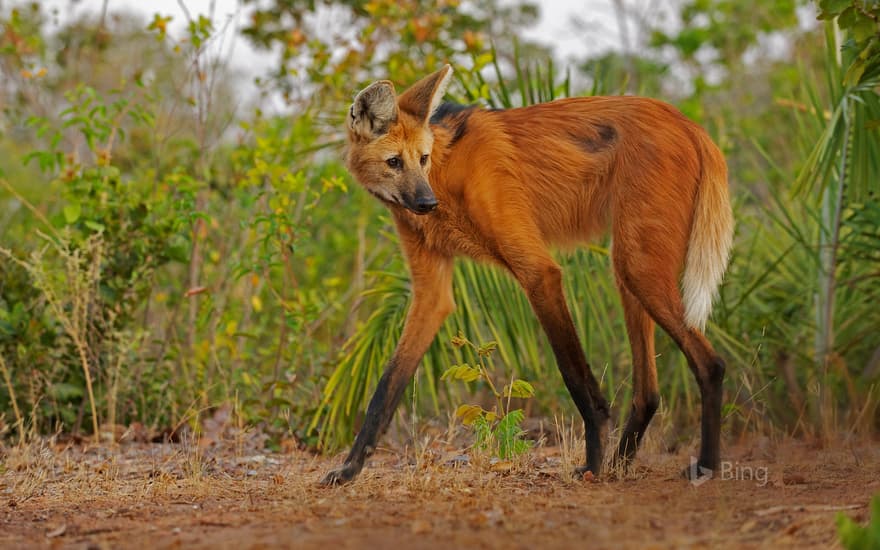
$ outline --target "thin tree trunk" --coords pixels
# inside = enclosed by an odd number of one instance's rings
[[[822,226],[820,230],[820,260],[819,285],[817,305],[816,359],[820,367],[821,377],[819,388],[817,412],[820,420],[819,425],[825,436],[833,432],[833,404],[829,388],[829,372],[835,340],[834,327],[834,310],[837,281],[836,274],[842,212],[844,197],[850,139],[850,115],[845,98],[843,101],[844,139],[839,161],[838,176],[836,186],[830,185],[824,192],[822,203]]]

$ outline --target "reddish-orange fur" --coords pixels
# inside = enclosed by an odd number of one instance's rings
[[[475,109],[451,113],[429,126],[428,121],[443,93],[450,71],[448,67],[424,79],[397,98],[388,82],[377,83],[358,95],[350,113],[348,165],[355,178],[390,206],[413,277],[413,301],[399,346],[368,409],[367,420],[344,467],[328,476],[328,482],[346,481],[356,475],[387,423],[400,395],[445,317],[454,309],[451,288],[452,258],[464,255],[503,266],[520,282],[548,336],[564,379],[587,425],[587,468],[598,474],[608,406],[587,364],[562,293],[560,270],[549,251],[553,246],[572,246],[611,231],[613,264],[624,307],[633,354],[634,406],[617,453],[620,460],[629,461],[659,401],[653,334],[655,320],[677,341],[695,374],[703,396],[703,434],[699,465],[711,469],[717,467],[723,363],[700,331],[715,288],[726,264],[732,228],[724,159],[703,130],[667,103],[639,97],[601,97],[565,99],[525,108],[494,111]],[[678,282],[684,271],[685,291],[699,298],[693,322],[687,315]],[[426,208],[415,208],[417,194]]]
[[[424,235],[424,246],[448,255],[467,255],[504,263],[498,248],[511,239],[510,230],[521,234],[532,250],[522,250],[529,255],[543,255],[548,245],[569,245],[584,242],[606,230],[612,218],[625,217],[664,225],[664,234],[673,226],[675,240],[657,239],[651,246],[666,263],[683,264],[693,209],[681,199],[693,199],[700,174],[698,143],[692,135],[698,128],[666,104],[649,99],[628,97],[571,98],[526,108],[501,111],[476,111],[469,116],[467,132],[450,151],[446,151],[450,131],[435,126],[430,183],[440,204],[432,216],[421,217],[395,206],[396,219]],[[589,154],[572,139],[590,125],[612,125],[622,129],[614,142]],[[632,238],[622,225],[615,238]],[[664,212],[663,219],[654,219],[653,212]],[[406,134],[406,125],[399,125],[400,134]]]

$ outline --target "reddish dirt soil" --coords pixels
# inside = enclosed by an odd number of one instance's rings
[[[697,486],[679,477],[688,454],[646,450],[625,479],[572,479],[568,468],[574,457],[557,447],[535,449],[521,465],[478,463],[452,466],[460,452],[435,445],[421,452],[416,463],[392,452],[379,452],[358,480],[347,487],[325,488],[316,483],[339,459],[318,458],[301,451],[269,455],[233,445],[209,446],[130,444],[111,447],[32,445],[26,449],[4,449],[0,466],[0,548],[56,547],[85,548],[388,548],[681,548],[825,548],[837,546],[835,514],[842,513],[866,522],[870,497],[880,491],[880,449],[875,443],[839,444],[823,448],[798,441],[771,442],[764,437],[724,448],[730,467],[725,479],[715,479]]]

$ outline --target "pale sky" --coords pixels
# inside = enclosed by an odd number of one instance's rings
[[[524,32],[528,38],[551,45],[560,61],[576,53],[581,57],[609,49],[621,49],[621,43],[618,23],[614,10],[615,0],[535,0],[541,11],[541,22],[535,27]],[[146,19],[157,13],[174,16],[170,29],[174,33],[181,33],[185,19],[177,0],[109,0],[109,11],[124,9],[143,13]],[[230,17],[240,25],[244,22],[244,16],[238,0],[183,0],[191,14],[208,13],[213,4],[217,19],[223,21]],[[271,54],[254,51],[244,39],[237,38],[234,46],[237,65],[251,73],[269,68],[274,60]],[[43,5],[48,9],[57,8],[63,17],[71,13],[85,11],[100,12],[104,0],[44,0]],[[650,10],[658,11],[657,5],[669,5],[669,0],[627,0],[623,3],[630,6],[644,4]]]
[[[621,2],[642,17],[669,12],[668,7],[679,0],[532,0],[539,5],[541,16],[539,23],[533,28],[524,31],[526,38],[549,45],[558,60],[563,62],[572,57],[582,58],[611,49],[623,49],[614,5]],[[213,11],[215,27],[219,28],[228,22],[222,43],[223,49],[221,58],[226,58],[231,49],[231,68],[243,77],[238,89],[242,97],[256,97],[257,88],[253,78],[265,75],[277,66],[277,54],[252,48],[248,41],[238,34],[237,30],[247,22],[246,14],[249,6],[242,7],[239,0],[182,0],[192,17]],[[108,0],[108,12],[120,11],[141,12],[147,21],[156,13],[173,18],[168,28],[169,34],[180,37],[184,34],[186,19],[178,0]],[[59,22],[64,23],[71,15],[86,12],[100,13],[104,5],[104,0],[42,0],[42,6],[48,11],[57,10]],[[263,110],[284,109],[278,97],[263,98]],[[20,4],[27,0],[0,0],[0,6]]]
[[[523,30],[526,37],[549,46],[563,66],[573,58],[583,59],[610,50],[632,50],[644,44],[645,37],[636,35],[640,26],[660,27],[674,32],[680,23],[674,15],[682,0],[532,0],[540,6],[540,22],[533,28]],[[191,15],[208,14],[212,11],[216,29],[225,26],[226,31],[221,42],[224,48],[219,58],[230,59],[231,68],[242,78],[237,88],[242,98],[256,97],[255,77],[267,75],[277,65],[277,53],[256,50],[237,32],[247,21],[248,6],[241,7],[240,0],[182,0]],[[147,21],[156,13],[173,17],[168,33],[178,37],[184,34],[186,19],[178,0],[108,0],[108,11],[139,11]],[[56,9],[62,22],[75,13],[100,12],[105,0],[42,0],[42,5],[48,10]],[[784,55],[790,44],[784,34],[775,33],[762,38],[750,55],[764,58]],[[805,5],[799,11],[802,27],[815,26],[815,9]],[[318,26],[333,25],[334,13],[326,12],[319,17]],[[272,105],[279,98],[264,98],[263,109],[283,108],[282,104]],[[0,0],[0,7],[24,3],[30,0]],[[622,29],[617,6],[623,6],[625,15]],[[709,67],[704,75],[711,80],[716,76]],[[687,75],[682,76],[683,85],[688,85]],[[711,59],[712,51],[704,51],[706,55]]]

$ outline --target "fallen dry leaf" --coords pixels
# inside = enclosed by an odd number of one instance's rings
[[[498,461],[490,466],[490,471],[495,472],[510,472],[514,466],[513,462],[509,461]]]
[[[785,474],[784,472],[782,480],[784,485],[792,485],[805,484],[807,479],[802,475],[797,473],[793,473]]]
[[[66,532],[67,526],[65,523],[54,529],[45,534],[47,538],[53,538],[62,536]]]
[[[820,505],[780,505],[761,510],[754,511],[754,514],[758,516],[766,516],[784,512],[802,512],[806,513],[827,512],[832,512],[857,509],[865,506],[863,504],[841,505]]]

